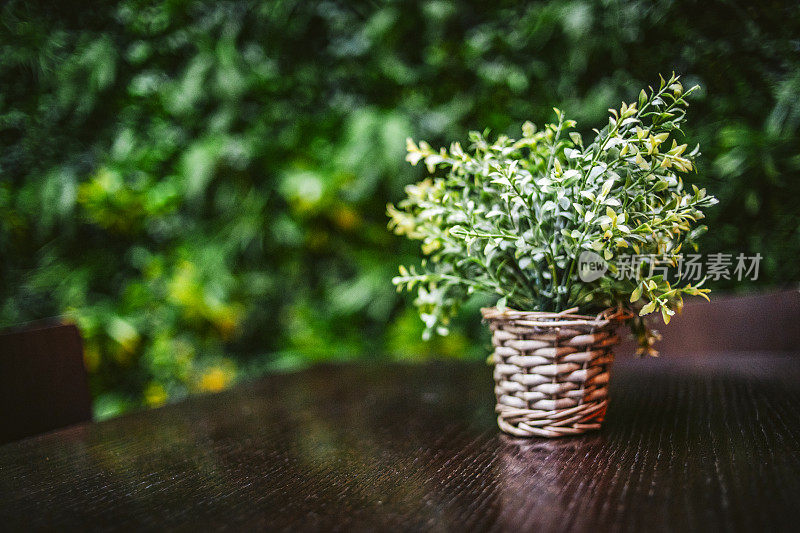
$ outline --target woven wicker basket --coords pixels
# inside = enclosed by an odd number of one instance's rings
[[[492,331],[495,390],[497,401],[498,425],[502,431],[518,437],[556,437],[580,434],[590,430],[599,429],[606,411],[610,365],[613,361],[613,347],[620,340],[614,331],[621,321],[632,316],[625,311],[610,309],[595,317],[576,314],[577,308],[558,313],[522,312],[509,309],[485,308],[481,310]]]

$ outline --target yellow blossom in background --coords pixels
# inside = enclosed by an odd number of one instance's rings
[[[162,384],[156,382],[152,382],[144,389],[144,398],[145,402],[148,407],[158,407],[164,405],[168,398],[167,392]]]
[[[361,218],[358,212],[348,205],[341,205],[333,211],[332,218],[335,224],[341,229],[347,231],[357,228],[361,222]]]
[[[100,365],[101,357],[101,353],[99,348],[95,342],[86,342],[84,348],[84,363],[88,372],[91,373],[96,371]]]
[[[235,373],[232,367],[214,366],[203,372],[198,381],[198,389],[203,392],[218,392],[228,387],[232,382],[235,377]]]

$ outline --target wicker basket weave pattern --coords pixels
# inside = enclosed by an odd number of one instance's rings
[[[613,347],[620,340],[614,331],[620,320],[629,317],[623,311],[609,310],[595,317],[576,314],[577,309],[570,309],[560,313],[522,312],[509,309],[486,308],[481,310],[492,332],[495,391],[497,402],[498,425],[503,432],[522,437],[555,437],[578,434],[600,428],[606,411],[610,366],[613,361]]]

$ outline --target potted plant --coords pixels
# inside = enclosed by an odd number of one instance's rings
[[[416,303],[426,327],[425,334],[447,334],[448,322],[460,305],[475,292],[497,296],[497,306],[481,310],[492,332],[499,428],[513,435],[551,437],[576,434],[600,427],[607,403],[607,386],[618,324],[626,322],[640,340],[639,353],[654,355],[653,343],[658,335],[644,324],[643,317],[658,310],[666,323],[682,306],[683,294],[706,296],[708,290],[679,278],[670,282],[664,267],[679,268],[683,249],[696,246],[695,240],[705,229],[702,210],[717,201],[703,190],[685,183],[683,177],[694,170],[699,147],[690,150],[678,141],[687,106],[686,98],[698,87],[685,91],[675,74],[667,80],[661,79],[657,89],[642,90],[637,101],[611,110],[608,123],[586,142],[573,121],[556,109],[557,122],[540,129],[528,121],[522,127],[522,137],[517,140],[502,135],[490,141],[485,134],[471,132],[469,151],[456,142],[437,151],[427,143],[408,140],[408,160],[413,166],[422,161],[432,176],[406,188],[407,197],[396,206],[388,205],[391,230],[421,242],[424,258],[420,268],[400,266],[400,275],[393,280],[400,290],[416,291]]]

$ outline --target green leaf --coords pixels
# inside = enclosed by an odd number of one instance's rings
[[[643,286],[639,283],[636,288],[634,290],[631,295],[630,300],[631,303],[635,303],[637,301],[641,298]]]
[[[602,197],[606,197],[609,193],[614,184],[616,178],[612,177],[607,180],[604,183],[602,187],[600,196]]]
[[[643,316],[648,314],[654,311],[657,305],[655,300],[649,302],[644,306],[643,306],[639,313],[639,316]]]

